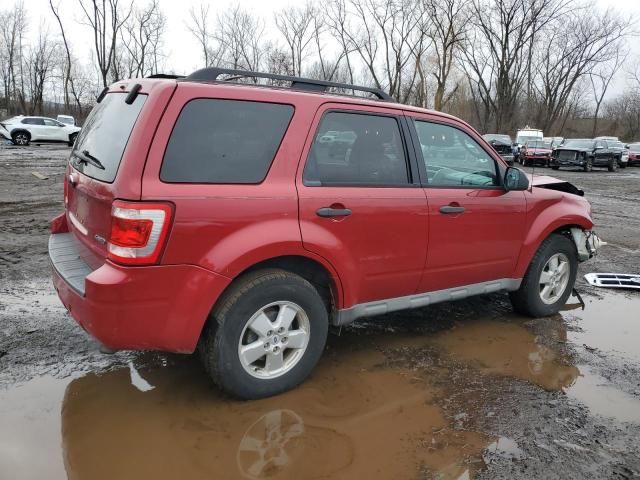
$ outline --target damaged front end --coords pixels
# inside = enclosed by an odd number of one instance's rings
[[[602,241],[593,231],[588,231],[575,227],[570,229],[571,235],[577,249],[578,257],[579,262],[583,262],[595,256],[601,246],[606,245],[606,242]]]

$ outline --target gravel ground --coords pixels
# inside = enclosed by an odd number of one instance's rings
[[[0,472],[13,479],[50,478],[214,478],[341,478],[640,478],[640,352],[636,340],[640,332],[640,297],[637,292],[603,291],[588,286],[581,277],[586,272],[640,272],[640,167],[613,172],[535,171],[563,178],[581,187],[592,204],[598,233],[607,243],[598,257],[580,266],[577,288],[587,304],[582,311],[573,297],[564,313],[537,321],[513,315],[506,295],[496,294],[358,322],[331,335],[325,357],[311,379],[294,392],[260,402],[234,402],[211,387],[193,357],[123,352],[107,356],[66,314],[50,284],[47,254],[48,220],[62,210],[62,181],[68,147],[40,146],[18,148],[0,144],[0,426]],[[49,177],[40,180],[32,172]]]

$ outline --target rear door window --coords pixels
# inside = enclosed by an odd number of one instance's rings
[[[370,114],[338,112],[329,112],[323,117],[313,142],[303,174],[303,183],[308,186],[340,186],[381,187],[402,186],[410,184],[404,146],[398,121],[395,117]]]
[[[148,96],[140,93],[131,105],[125,103],[126,93],[117,93],[109,93],[94,107],[82,128],[75,143],[71,158],[74,167],[86,175],[98,180],[110,183],[114,181],[121,160],[130,135],[140,112]],[[82,161],[82,159],[97,159],[102,168],[96,162]]]
[[[160,174],[161,180],[170,183],[243,184],[256,184],[262,182],[266,176],[286,131],[294,111],[291,105],[247,101],[214,99],[194,99],[183,108],[174,127],[165,152]]]

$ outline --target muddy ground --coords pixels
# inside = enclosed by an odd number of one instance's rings
[[[0,479],[279,478],[391,478],[395,479],[536,478],[640,478],[640,293],[596,290],[586,285],[581,275],[588,272],[640,272],[640,167],[610,173],[603,170],[591,172],[536,170],[570,180],[582,188],[593,205],[598,233],[608,242],[597,259],[581,265],[578,287],[587,305],[583,312],[573,297],[563,313],[535,321],[512,314],[506,295],[498,294],[358,322],[331,335],[324,358],[310,380],[296,390],[274,398],[253,402],[229,401],[210,385],[194,357],[145,353],[100,354],[97,346],[67,315],[50,284],[47,257],[47,221],[62,209],[62,175],[68,148],[39,146],[20,148],[0,145]],[[42,180],[31,174],[35,171],[49,178]]]

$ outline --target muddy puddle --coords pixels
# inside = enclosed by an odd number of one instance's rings
[[[559,345],[569,343],[636,358],[637,350],[626,336],[637,338],[640,330],[634,322],[639,301],[608,294],[601,300],[589,300],[585,311],[572,310],[546,320],[544,337],[534,334],[526,319],[503,313],[494,318],[458,319],[442,331],[422,334],[395,332],[367,334],[365,329],[346,330],[340,337],[332,336],[325,356],[309,381],[293,391],[274,398],[250,402],[230,401],[209,383],[194,357],[141,354],[126,367],[100,374],[90,373],[64,379],[40,377],[0,392],[0,478],[23,479],[211,479],[416,478],[460,479],[472,477],[496,456],[518,462],[526,455],[510,438],[494,438],[462,426],[474,424],[456,420],[480,414],[470,406],[458,411],[442,409],[443,400],[455,390],[459,405],[473,404],[463,384],[448,385],[448,375],[457,368],[476,378],[506,377],[528,382],[548,391],[563,391],[598,415],[609,416],[621,421],[640,422],[640,400],[616,389],[589,367],[575,365]]]

